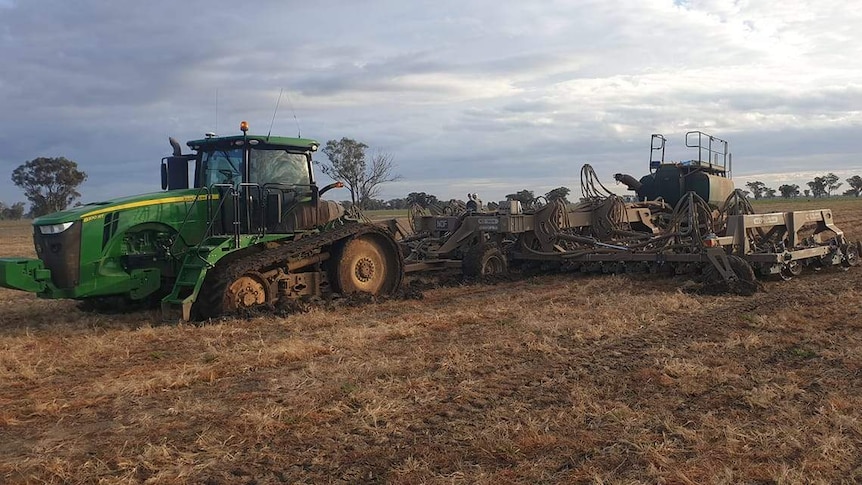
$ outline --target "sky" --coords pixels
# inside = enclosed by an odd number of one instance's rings
[[[607,187],[625,193],[611,178],[619,171],[640,177],[648,172],[651,133],[663,133],[668,140],[666,160],[697,158],[684,145],[685,132],[700,130],[729,141],[736,186],[758,179],[774,189],[787,182],[800,185],[830,171],[843,178],[862,173],[862,10],[856,1],[741,0],[473,1],[225,1],[0,0],[0,201],[8,204],[26,199],[11,181],[12,169],[33,158],[65,156],[90,176],[80,189],[84,203],[159,190],[159,161],[170,153],[169,135],[185,142],[211,131],[224,135],[238,134],[239,121],[248,120],[252,133],[272,133],[326,140],[350,137],[392,157],[401,180],[383,185],[380,198],[390,199],[421,191],[446,199],[477,193],[483,201],[502,200],[506,194],[527,188],[539,194],[564,185],[579,195],[581,166],[589,162]],[[328,197],[349,200],[346,190]]]

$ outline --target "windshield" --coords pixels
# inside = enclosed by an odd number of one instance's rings
[[[204,151],[201,156],[202,173],[199,178],[199,186],[211,187],[215,184],[230,184],[236,186],[245,182],[255,183],[262,186],[266,184],[303,185],[311,185],[311,180],[307,155],[302,153],[291,153],[282,149],[261,149],[251,148],[249,155],[248,181],[244,178],[245,171],[243,156],[244,148],[230,148],[232,149]]]
[[[272,183],[291,185],[310,185],[310,179],[306,154],[292,153],[279,149],[268,150],[264,149],[252,149],[250,155],[250,182],[257,183],[261,185]]]
[[[202,153],[202,162],[203,172],[201,182],[201,186],[209,187],[215,184],[228,184],[237,185],[243,181],[242,172],[242,158],[243,151],[240,147],[233,149],[208,151]]]

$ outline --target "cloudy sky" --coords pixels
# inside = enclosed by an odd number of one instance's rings
[[[209,131],[237,134],[239,120],[249,120],[253,132],[267,133],[280,90],[285,89],[272,133],[328,140],[349,136],[393,156],[402,179],[383,188],[385,200],[421,190],[445,199],[476,191],[486,202],[527,187],[539,194],[563,184],[579,192],[579,167],[590,162],[609,187],[614,173],[646,174],[651,132],[668,137],[668,160],[694,158],[684,149],[683,134],[698,129],[730,141],[736,184],[758,179],[770,186],[805,182],[830,170],[843,178],[862,173],[862,11],[857,1],[737,0],[507,1],[230,1],[0,0],[0,202],[25,200],[10,179],[12,169],[38,156],[66,156],[90,175],[81,190],[84,202],[159,189],[158,162],[169,153],[168,135],[186,141]]]

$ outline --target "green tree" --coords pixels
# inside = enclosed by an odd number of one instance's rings
[[[535,198],[533,191],[528,190],[524,189],[515,193],[506,195],[506,200],[515,200],[520,201],[523,205],[527,205],[532,204]]]
[[[812,181],[805,183],[810,187],[812,196],[816,198],[818,197],[822,197],[827,195],[827,189],[828,183],[824,177],[817,176]]]
[[[385,201],[378,199],[369,199],[365,198],[367,199],[363,199],[362,204],[363,208],[367,210],[381,210],[386,209]]]
[[[87,178],[86,173],[79,170],[76,163],[63,157],[52,158],[40,157],[27,162],[16,168],[12,173],[12,181],[19,187],[23,189],[26,197],[31,203],[31,213],[37,216],[59,211],[68,207],[81,194],[76,190]]]
[[[828,173],[824,178],[826,185],[826,195],[831,197],[831,193],[839,188],[844,183],[838,182],[839,177],[833,173]]]
[[[560,199],[565,203],[569,202],[567,198],[571,191],[570,189],[564,186],[561,186],[550,191],[545,194],[545,198],[549,201]]]
[[[800,187],[796,184],[786,184],[779,186],[778,190],[784,198],[796,197],[800,195]]]
[[[375,199],[379,192],[379,188],[382,183],[397,180],[401,177],[393,173],[394,163],[391,155],[379,153],[372,156],[369,164],[366,155],[368,145],[349,138],[344,137],[340,140],[328,140],[322,151],[330,160],[321,164],[322,172],[336,180],[343,182],[350,192],[352,205],[363,208],[363,202]]]
[[[396,198],[385,201],[386,208],[391,209],[399,210],[408,208],[407,199],[405,198]]]
[[[844,195],[852,195],[858,198],[862,192],[862,178],[858,174],[846,179],[849,186],[849,190],[845,191]]]
[[[407,205],[410,206],[417,205],[421,207],[426,208],[437,203],[439,198],[431,194],[427,194],[424,192],[411,192],[406,196]]]
[[[765,194],[767,189],[766,185],[762,182],[759,181],[747,182],[746,185],[750,190],[751,193],[755,199],[761,199]]]
[[[4,207],[0,215],[0,219],[11,220],[19,220],[23,218],[24,214],[24,210],[25,204],[22,202],[18,202],[8,207]]]

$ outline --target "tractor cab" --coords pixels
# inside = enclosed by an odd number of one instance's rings
[[[178,143],[173,140],[174,154],[162,160],[162,188],[168,190],[195,187],[214,206],[209,213],[215,234],[229,234],[288,233],[312,228],[341,216],[344,210],[337,203],[318,199],[321,193],[342,185],[338,183],[319,189],[314,179],[311,155],[319,148],[319,142],[310,139],[255,135],[248,135],[248,124],[244,121],[241,125],[242,135],[218,137],[209,132],[203,139],[189,141],[187,145],[193,150],[193,154],[182,154]],[[189,181],[189,165],[194,162],[194,179]]]

